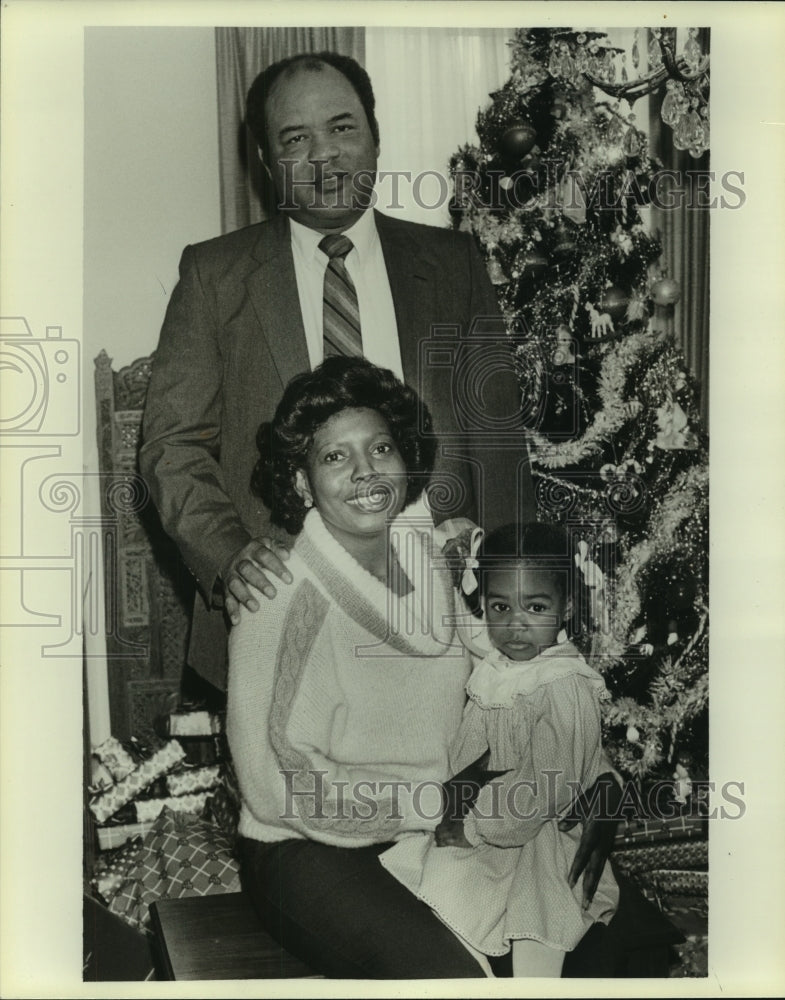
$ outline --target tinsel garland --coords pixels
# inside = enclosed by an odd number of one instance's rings
[[[593,455],[600,454],[603,448],[633,415],[630,411],[625,394],[629,366],[652,341],[652,333],[648,332],[630,335],[616,345],[615,349],[604,357],[599,380],[599,395],[602,405],[588,429],[579,439],[562,442],[553,442],[535,430],[528,433],[532,462],[549,469],[557,469],[576,465]]]
[[[596,654],[599,660],[619,660],[629,643],[629,633],[641,610],[640,589],[636,579],[655,556],[672,549],[684,522],[706,508],[708,503],[708,468],[703,464],[697,464],[683,471],[652,513],[647,530],[647,537],[632,547],[616,571],[613,588],[613,629],[611,633],[598,636]]]

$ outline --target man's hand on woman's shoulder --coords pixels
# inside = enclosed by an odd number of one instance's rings
[[[224,604],[226,613],[233,625],[238,623],[240,604],[252,612],[259,611],[259,604],[249,588],[254,588],[272,600],[277,592],[271,577],[288,584],[292,583],[292,575],[283,563],[289,558],[289,551],[270,537],[250,541],[230,558],[220,573],[224,589]]]

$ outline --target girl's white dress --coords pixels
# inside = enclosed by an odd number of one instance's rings
[[[558,831],[558,817],[567,810],[579,786],[586,790],[608,766],[602,754],[599,701],[607,695],[601,676],[590,668],[569,641],[549,648],[530,661],[516,663],[494,648],[476,664],[466,688],[469,700],[450,757],[451,771],[455,774],[490,750],[489,770],[509,772],[484,787],[464,822],[464,832],[474,848],[436,847],[432,833],[406,836],[379,857],[387,869],[431,908],[468,943],[487,956],[508,953],[511,941],[527,937],[564,952],[572,950],[595,920],[609,921],[618,903],[618,888],[607,864],[590,908],[583,911],[581,881],[571,890],[566,879],[580,839],[581,825],[565,833]]]

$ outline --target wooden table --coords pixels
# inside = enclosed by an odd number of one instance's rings
[[[177,899],[160,900],[150,904],[151,922],[155,936],[161,977],[170,980],[207,980],[316,978],[314,972],[283,949],[263,928],[248,898],[242,893],[227,893]]]

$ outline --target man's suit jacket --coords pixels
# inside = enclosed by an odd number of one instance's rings
[[[211,608],[214,583],[227,560],[253,537],[282,533],[270,528],[267,507],[249,491],[250,476],[257,458],[255,439],[260,424],[271,419],[287,381],[310,367],[294,270],[288,219],[279,217],[185,249],[180,262],[180,278],[169,303],[153,365],[144,418],[140,465],[165,528],[177,544],[202,593],[195,606],[189,653],[189,663],[218,688],[225,687],[226,630],[222,611]],[[507,351],[496,298],[483,263],[469,235],[401,221],[376,212],[376,221],[393,297],[405,381],[416,388],[430,408],[440,445],[434,499],[436,520],[465,514],[486,527],[535,514],[531,480],[518,420],[520,397],[509,363],[499,352]]]

